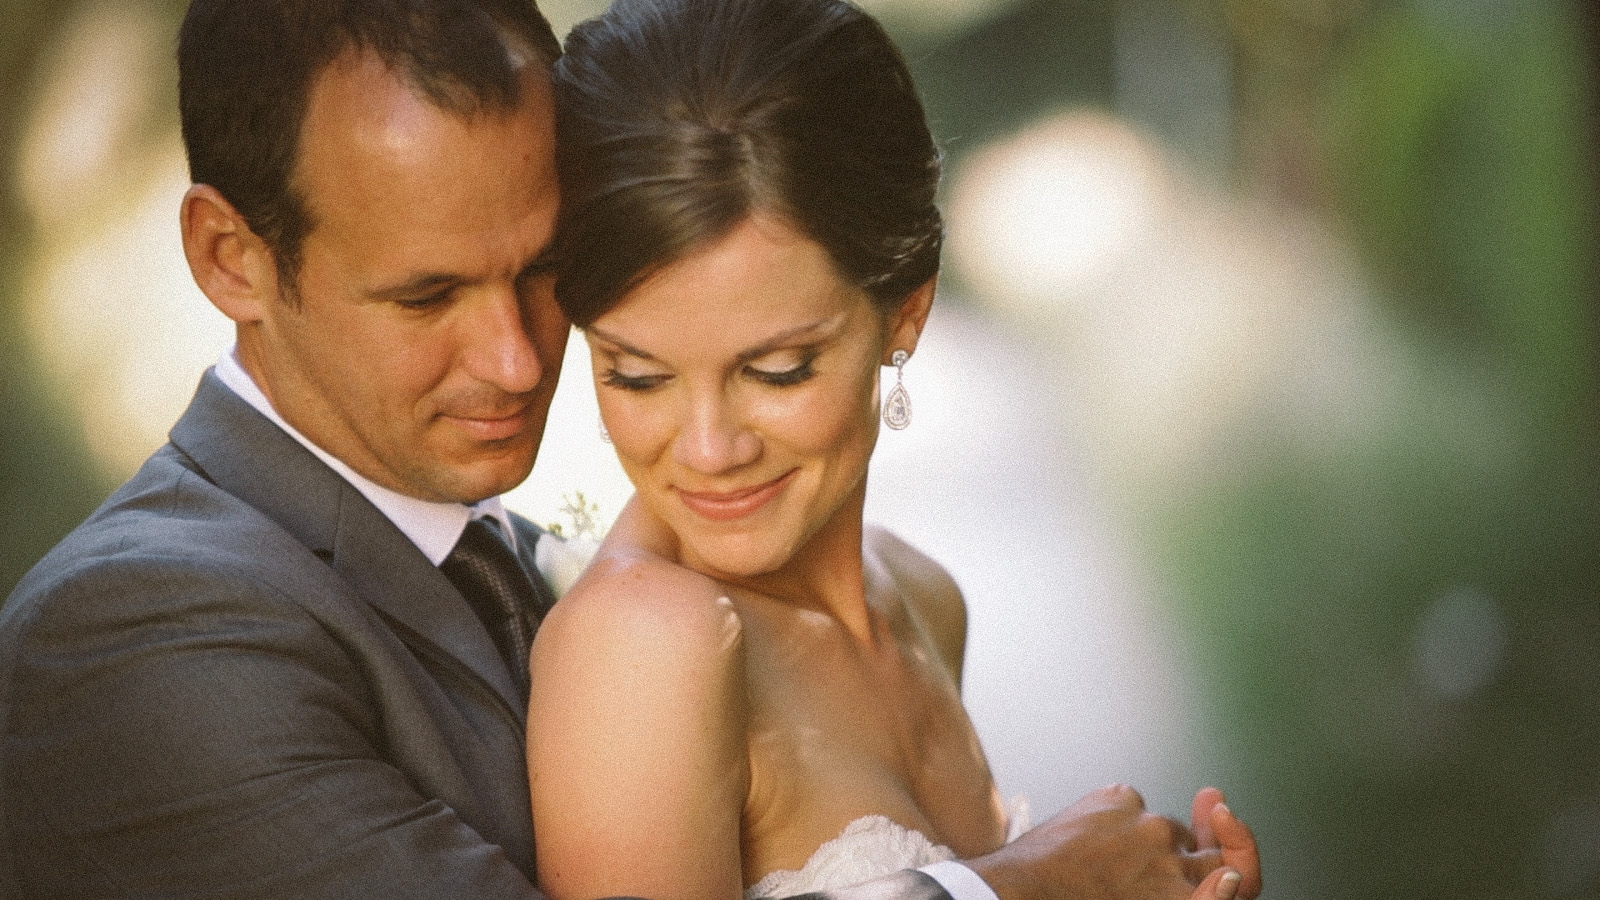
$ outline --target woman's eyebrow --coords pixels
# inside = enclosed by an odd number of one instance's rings
[[[651,354],[630,344],[626,341],[594,325],[589,325],[585,331],[598,337],[602,340],[613,345],[624,354],[637,357],[651,361],[659,361]]]
[[[846,317],[844,311],[831,316],[782,331],[763,342],[739,353],[736,358],[740,362],[746,362],[787,346],[797,340],[817,334],[836,330]],[[592,325],[585,330],[611,345],[624,354],[650,361],[660,361],[654,355],[599,327]]]
[[[832,316],[787,330],[776,335],[764,342],[739,354],[737,358],[741,362],[747,362],[789,345],[797,340],[830,331],[835,331],[845,317],[845,313],[841,312]]]

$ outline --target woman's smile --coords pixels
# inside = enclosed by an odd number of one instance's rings
[[[690,510],[705,519],[720,522],[734,521],[751,515],[764,508],[781,494],[799,472],[796,468],[773,480],[745,488],[726,491],[690,491],[680,487],[674,488],[681,502]]]

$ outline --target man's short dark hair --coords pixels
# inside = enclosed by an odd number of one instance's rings
[[[178,44],[180,115],[192,181],[215,187],[274,252],[280,277],[291,298],[295,295],[302,243],[314,225],[305,197],[296,192],[293,179],[311,89],[320,72],[351,50],[371,50],[437,107],[464,115],[514,109],[520,102],[520,63],[539,64],[548,69],[561,54],[558,40],[532,0],[192,0],[184,20]]]

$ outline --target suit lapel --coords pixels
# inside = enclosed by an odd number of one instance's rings
[[[193,459],[207,478],[268,516],[335,569],[375,609],[395,626],[409,645],[423,644],[425,653],[447,656],[493,690],[518,727],[526,716],[515,687],[488,634],[459,593],[418,548],[349,483],[221,383],[210,370],[203,377],[193,402],[170,434],[173,445]],[[531,560],[532,540],[523,561]]]

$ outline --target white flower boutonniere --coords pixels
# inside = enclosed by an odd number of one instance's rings
[[[588,567],[599,547],[606,530],[599,516],[599,507],[580,491],[570,495],[563,495],[564,505],[561,511],[568,516],[571,524],[553,523],[546,526],[551,538],[541,539],[535,547],[535,564],[552,588],[558,599],[566,593]]]
[[[536,566],[544,577],[558,599],[566,593],[587,568],[599,547],[598,542],[586,537],[563,538],[553,534],[539,541],[535,549]]]

